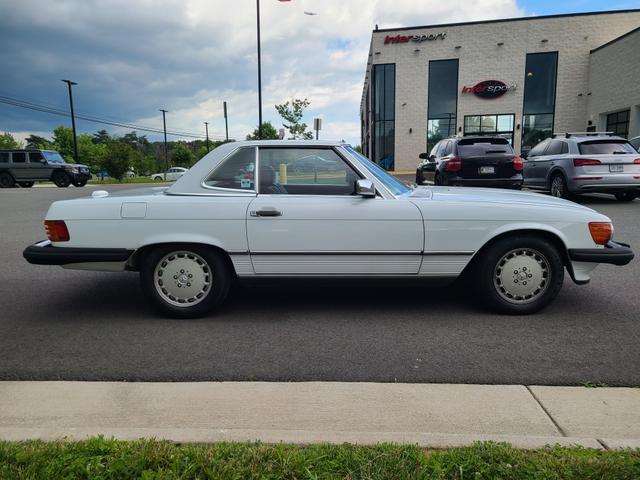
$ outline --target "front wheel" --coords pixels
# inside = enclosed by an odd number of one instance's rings
[[[619,201],[624,202],[630,202],[637,198],[638,194],[634,192],[620,192],[615,194],[615,198]]]
[[[222,304],[228,293],[231,282],[231,272],[222,254],[203,246],[183,245],[173,245],[152,250],[143,259],[140,272],[141,285],[145,293],[152,301],[157,309],[173,318],[193,318],[203,316]]]
[[[557,198],[568,199],[570,198],[570,193],[568,189],[566,181],[563,175],[558,173],[552,177],[550,187],[550,191],[551,195]]]
[[[73,181],[73,185],[76,187],[83,187],[87,184],[87,180],[79,180],[77,181]]]
[[[548,241],[535,237],[515,236],[501,239],[492,245],[483,253],[472,280],[477,284],[476,290],[481,300],[492,309],[502,313],[517,315],[535,313],[549,304],[557,295],[563,283],[564,277],[564,266],[560,253]]]
[[[52,178],[53,182],[56,186],[60,188],[64,188],[68,187],[71,183],[71,181],[70,176],[63,172],[55,172]]]
[[[424,181],[421,170],[418,169],[416,172],[416,184],[418,185],[422,185]]]
[[[21,181],[23,182],[19,182],[20,187],[25,188],[29,188],[33,187],[34,183],[33,181]]]

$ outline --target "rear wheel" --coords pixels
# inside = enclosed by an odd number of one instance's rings
[[[482,301],[492,309],[502,313],[513,314],[529,314],[539,311],[547,305],[557,296],[564,279],[564,266],[560,253],[549,242],[537,237],[516,236],[500,239],[484,252],[472,278],[477,286],[477,291]]]
[[[615,194],[615,198],[619,201],[624,202],[630,202],[634,200],[634,199],[638,197],[638,194],[634,192],[620,192]]]
[[[436,171],[434,178],[434,185],[437,185],[440,186],[445,184],[442,181],[440,174],[437,172]]]
[[[552,196],[559,198],[567,199],[571,196],[569,191],[567,185],[566,181],[564,177],[561,173],[557,173],[552,176],[550,186],[550,191]]]
[[[76,187],[82,187],[86,185],[87,184],[87,180],[80,180],[78,181],[74,181],[73,184]]]
[[[0,188],[12,188],[15,184],[15,180],[12,175],[6,172],[2,172],[1,174],[0,172]]]
[[[69,176],[64,172],[55,172],[53,176],[52,175],[52,179],[54,183],[57,187],[64,188],[68,187],[71,183],[71,180]]]
[[[29,188],[33,187],[34,183],[33,181],[22,181],[24,182],[19,182],[20,187],[25,188]]]
[[[204,246],[184,245],[171,245],[151,250],[143,260],[140,271],[141,285],[146,295],[151,299],[158,310],[175,318],[191,318],[203,316],[222,304],[227,296],[231,282],[232,274],[222,254]]]
[[[416,184],[418,185],[422,185],[424,181],[421,170],[418,169],[416,172]]]

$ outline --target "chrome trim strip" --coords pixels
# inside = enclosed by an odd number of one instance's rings
[[[474,251],[424,251],[421,253],[425,256],[440,255],[453,255],[468,256],[472,255],[476,252]]]
[[[411,255],[434,256],[450,255],[455,256],[470,256],[474,254],[474,251],[430,251],[426,252],[420,251],[250,251],[250,255]]]

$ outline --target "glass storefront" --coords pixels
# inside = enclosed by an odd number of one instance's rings
[[[372,138],[373,149],[372,156],[372,160],[387,170],[394,170],[394,151],[395,121],[395,64],[378,64],[374,65],[373,76],[373,94],[374,112]]]
[[[438,141],[456,134],[458,79],[458,59],[450,60],[437,60],[429,62],[428,81],[427,146],[426,151],[430,151]]]
[[[512,146],[513,144],[513,139],[515,118],[515,114],[497,114],[495,115],[472,115],[464,117],[464,135],[496,135],[507,139]]]
[[[555,105],[558,56],[557,52],[527,54],[525,72],[524,98],[522,130],[522,143],[521,150],[525,152],[544,139],[550,137],[553,132]]]

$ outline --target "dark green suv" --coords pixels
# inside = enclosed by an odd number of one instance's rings
[[[36,181],[52,181],[57,187],[67,187],[72,184],[77,187],[83,187],[91,177],[89,169],[86,165],[72,164],[67,164],[61,155],[57,151],[43,150],[0,150],[0,188],[11,188],[17,184],[25,188],[31,188]]]

